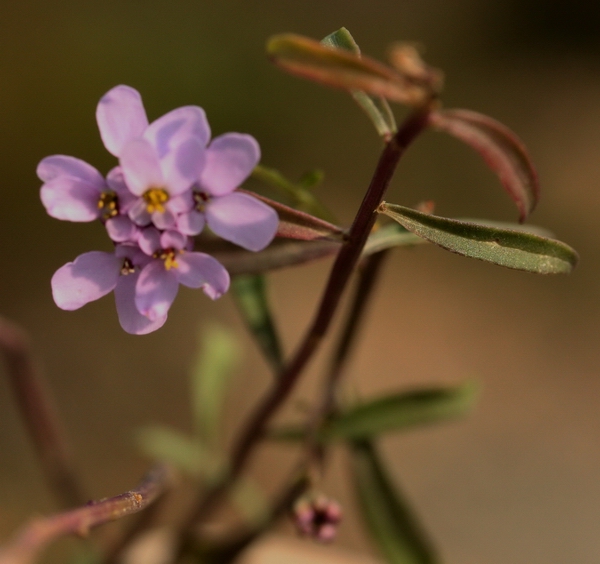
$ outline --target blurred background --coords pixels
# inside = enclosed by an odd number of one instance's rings
[[[381,59],[392,40],[413,40],[424,46],[426,61],[446,72],[445,107],[466,107],[492,115],[515,130],[527,145],[540,173],[543,195],[531,222],[545,226],[580,252],[581,262],[571,277],[537,277],[459,257],[428,246],[395,251],[389,260],[348,374],[349,388],[364,396],[431,384],[477,379],[484,389],[476,412],[465,420],[384,438],[381,445],[394,473],[448,564],[531,564],[598,563],[600,551],[600,352],[597,346],[600,314],[598,217],[600,213],[600,4],[583,0],[550,3],[539,0],[332,0],[276,1],[106,0],[98,2],[24,0],[0,6],[0,226],[4,259],[0,281],[0,314],[27,327],[73,440],[77,465],[91,497],[111,496],[133,487],[148,466],[131,439],[134,428],[156,422],[188,431],[188,369],[196,353],[198,330],[215,321],[230,327],[244,344],[244,363],[232,389],[227,414],[228,436],[269,383],[268,369],[245,334],[230,296],[213,303],[198,292],[181,290],[164,328],[146,337],[129,336],[120,329],[111,296],[71,313],[59,310],[52,301],[49,282],[54,270],[83,252],[111,248],[100,224],[72,224],[48,218],[40,202],[36,165],[45,155],[72,154],[107,172],[116,162],[99,140],[94,114],[97,101],[108,89],[123,82],[140,90],[151,121],[177,106],[196,103],[206,110],[214,135],[229,131],[249,132],[260,141],[264,163],[295,179],[309,169],[322,168],[327,176],[317,194],[348,224],[366,187],[380,151],[380,140],[349,96],[283,74],[267,61],[263,49],[269,35],[289,31],[319,38],[346,25],[365,53]],[[515,221],[518,213],[476,153],[443,134],[428,132],[405,155],[386,200],[407,205],[432,198],[440,215]],[[4,367],[0,364],[0,539],[4,539],[32,514],[52,512],[53,506],[7,386]],[[273,273],[269,278],[273,305],[287,352],[292,351],[310,319],[331,263],[323,262]],[[355,512],[342,452],[338,452],[322,489],[347,507],[338,545],[350,553],[374,554]],[[268,447],[256,458],[252,471],[268,492],[282,472],[274,462],[293,453]],[[314,363],[298,397],[309,397],[326,356],[323,352]],[[293,401],[286,414],[299,412]]]

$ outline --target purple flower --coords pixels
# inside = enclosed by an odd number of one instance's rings
[[[204,253],[190,251],[191,240],[176,230],[168,230],[161,233],[152,226],[142,230],[138,239],[140,247],[152,259],[142,270],[136,285],[135,294],[135,304],[139,312],[152,320],[161,318],[166,315],[178,291],[179,284],[194,288],[200,288],[213,300],[218,298],[228,290],[230,280],[228,272],[216,259]]]
[[[56,271],[51,280],[52,292],[55,303],[64,310],[75,310],[90,302],[98,299],[114,290],[118,316],[121,326],[126,332],[139,335],[149,333],[161,327],[168,316],[155,316],[152,320],[138,312],[135,303],[135,288],[143,266],[152,260],[136,246],[117,245],[113,253],[94,251],[82,254]]]
[[[121,85],[110,90],[99,102],[96,115],[101,137],[107,150],[119,158],[125,181],[130,191],[137,197],[127,213],[136,224],[144,226],[152,223],[160,229],[168,229],[175,226],[177,214],[184,212],[191,207],[190,187],[195,180],[197,168],[203,166],[204,154],[195,150],[197,145],[205,146],[210,136],[210,128],[203,110],[196,106],[187,106],[176,109],[149,124],[139,93],[133,88]]]
[[[246,193],[234,192],[237,187],[248,177],[260,159],[260,149],[255,139],[251,136],[237,133],[228,133],[214,139],[206,150],[198,143],[187,148],[198,155],[196,173],[197,182],[193,188],[194,207],[189,211],[181,214],[177,220],[177,227],[183,234],[194,235],[200,233],[206,223],[215,234],[249,250],[258,251],[266,247],[272,240],[277,230],[278,216],[272,208]],[[204,155],[204,163],[200,161],[199,155]]]
[[[59,155],[55,155],[42,159],[37,168],[37,176],[44,181],[40,194],[42,201],[49,215],[58,219],[79,222],[88,222],[97,219],[108,221],[115,217],[133,203],[135,198],[124,184],[120,170],[116,168],[111,171],[105,180],[97,170],[87,163],[74,157]]]

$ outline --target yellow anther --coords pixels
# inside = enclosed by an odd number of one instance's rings
[[[146,203],[146,208],[149,213],[159,212],[160,213],[164,213],[165,209],[164,205],[169,199],[169,194],[165,189],[161,188],[151,188],[143,194],[143,198]]]
[[[114,191],[108,190],[101,193],[97,205],[98,209],[102,210],[102,216],[104,220],[107,220],[118,215],[118,199],[117,195]]]
[[[170,270],[172,268],[178,268],[179,265],[176,259],[176,255],[182,252],[182,251],[174,249],[164,249],[158,254],[158,258],[164,261],[164,265],[166,270]]]

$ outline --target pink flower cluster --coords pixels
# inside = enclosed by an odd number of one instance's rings
[[[250,195],[234,191],[249,175],[260,159],[260,150],[255,138],[245,134],[227,133],[210,141],[210,128],[203,110],[195,105],[178,108],[149,124],[140,95],[134,88],[121,85],[110,90],[99,102],[96,115],[101,137],[107,150],[119,159],[119,164],[104,177],[94,167],[75,157],[56,155],[45,158],[38,165],[37,174],[44,183],[41,189],[41,199],[48,213],[58,219],[79,222],[101,220],[115,245],[114,252],[92,251],[81,255],[58,270],[52,278],[52,291],[55,302],[62,309],[73,310],[114,291],[119,320],[124,330],[133,334],[144,334],[154,331],[163,325],[180,284],[193,288],[201,288],[211,299],[216,299],[229,289],[229,274],[217,260],[207,254],[193,251],[193,236],[199,234],[206,225],[217,235],[249,250],[260,251],[269,244],[277,231],[278,217],[273,209]]]

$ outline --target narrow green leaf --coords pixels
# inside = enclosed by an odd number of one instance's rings
[[[404,77],[393,69],[374,60],[342,49],[328,47],[317,41],[296,34],[283,34],[272,37],[267,44],[267,52],[273,62],[288,72],[329,86],[349,91],[361,90],[371,95],[384,97],[389,100],[414,106],[421,105],[431,94],[429,84],[422,84],[409,77]]]
[[[535,207],[539,198],[540,190],[537,173],[524,144],[508,127],[488,116],[468,110],[452,109],[432,112],[429,117],[431,123],[434,127],[455,137],[478,151],[489,167],[496,173],[504,187],[518,208],[521,222],[525,220]]]
[[[179,470],[191,476],[198,478],[213,474],[217,467],[215,457],[208,449],[198,442],[177,431],[167,427],[159,426],[147,426],[136,431],[135,438],[137,445],[144,454],[152,459],[165,461],[170,463]]]
[[[257,165],[252,172],[252,177],[276,189],[287,196],[293,201],[294,208],[312,215],[329,222],[335,221],[333,214],[323,205],[309,189],[313,188],[321,182],[324,176],[322,172],[317,170],[306,174],[296,183],[289,180],[278,170],[262,165]],[[265,203],[272,204],[265,199]]]
[[[578,255],[571,247],[559,241],[520,231],[494,227],[426,214],[409,208],[383,202],[377,211],[389,216],[411,232],[443,248],[459,254],[515,269],[542,274],[569,273],[577,263]]]
[[[191,371],[192,408],[197,432],[209,445],[214,446],[217,441],[222,408],[226,391],[235,367],[239,359],[239,346],[232,334],[221,327],[215,325],[201,332],[199,343],[199,351]]]
[[[386,433],[395,432],[419,425],[430,424],[465,415],[474,405],[477,395],[477,386],[471,381],[459,386],[407,392],[377,398],[344,410],[329,421],[319,434],[319,439],[324,442],[339,440],[357,440],[373,438]],[[306,435],[306,428],[294,426],[280,428],[273,431],[270,436],[277,440],[296,441],[304,439]]]
[[[359,441],[352,444],[352,466],[356,493],[360,504],[362,516],[373,539],[389,564],[434,564],[438,559],[429,541],[408,502],[402,498],[397,488],[392,483],[376,451],[369,441]]]
[[[363,109],[374,125],[379,135],[385,139],[389,139],[397,131],[397,127],[394,116],[386,99],[379,96],[373,97],[361,90],[352,90],[351,94],[360,107]],[[360,48],[350,33],[346,28],[343,27],[338,30],[325,37],[321,42],[325,46],[348,51],[360,57]]]
[[[266,283],[263,275],[259,274],[232,276],[231,290],[236,303],[244,321],[257,342],[266,359],[277,373],[281,367],[283,362],[279,337],[271,315],[266,292]]]

